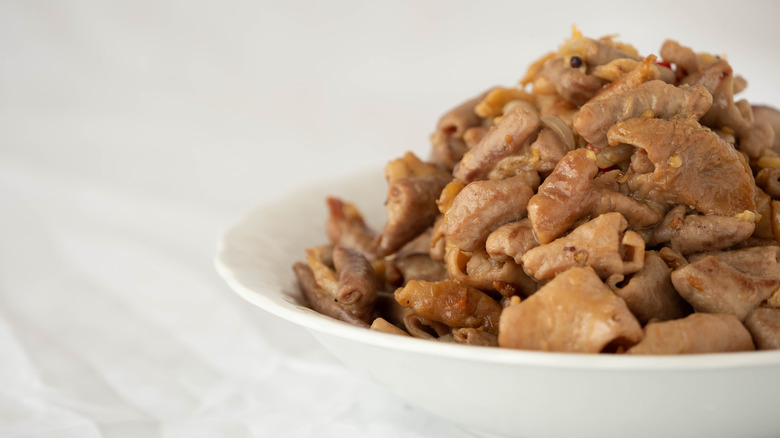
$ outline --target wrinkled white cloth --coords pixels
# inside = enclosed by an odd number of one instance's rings
[[[766,50],[777,38],[775,5],[733,7],[729,2],[708,2],[700,20],[690,20],[690,7],[671,2],[635,5],[631,23],[617,20],[590,3],[568,2],[556,6],[463,2],[263,2],[251,4],[183,2],[9,2],[0,6],[0,368],[0,437],[469,437],[451,424],[405,404],[388,391],[341,365],[303,330],[239,299],[218,277],[212,264],[217,236],[257,203],[280,198],[293,189],[368,164],[377,165],[410,149],[425,157],[428,133],[443,110],[488,86],[514,83],[533,59],[560,44],[574,22],[590,36],[618,32],[645,52],[656,49],[667,35],[700,50],[724,51],[750,82],[748,100],[780,104],[775,80],[779,59]],[[679,17],[668,10],[687,7]],[[623,2],[604,7],[613,12]]]

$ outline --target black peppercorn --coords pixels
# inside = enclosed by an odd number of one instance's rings
[[[581,57],[577,56],[572,56],[570,59],[570,64],[571,68],[577,69],[581,67],[583,65],[583,61]]]

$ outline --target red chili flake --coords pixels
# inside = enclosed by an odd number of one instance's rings
[[[663,66],[670,69],[672,68],[671,63],[662,61],[658,61],[654,63],[657,65]]]

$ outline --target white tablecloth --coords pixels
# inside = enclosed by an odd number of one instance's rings
[[[699,50],[724,53],[751,84],[744,96],[754,102],[780,105],[777,4],[703,2],[696,6],[681,2],[617,3],[608,6],[569,1],[530,6],[514,2],[262,2],[258,3],[152,2],[9,2],[0,5],[0,268],[0,437],[466,437],[458,428],[401,402],[393,394],[343,367],[302,330],[242,301],[217,277],[212,263],[217,237],[245,211],[266,200],[281,198],[292,189],[364,166],[380,164],[409,150],[427,156],[429,133],[443,110],[491,85],[515,83],[530,62],[563,41],[575,23],[589,36],[618,33],[645,53],[656,52],[664,38],[672,37]]]

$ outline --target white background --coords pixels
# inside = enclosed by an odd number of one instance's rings
[[[217,277],[212,263],[217,237],[246,211],[264,201],[282,198],[293,189],[384,162],[410,150],[427,157],[429,135],[442,111],[490,86],[515,84],[531,61],[562,43],[575,23],[589,37],[615,33],[645,54],[657,52],[666,37],[697,49],[726,55],[737,73],[749,79],[749,89],[742,95],[753,103],[780,104],[779,3],[773,2],[536,2],[413,1],[395,2],[187,2],[183,1],[61,2],[0,2],[0,433],[2,437],[466,437],[463,432],[396,399],[392,394],[344,368],[303,331],[240,300]]]

